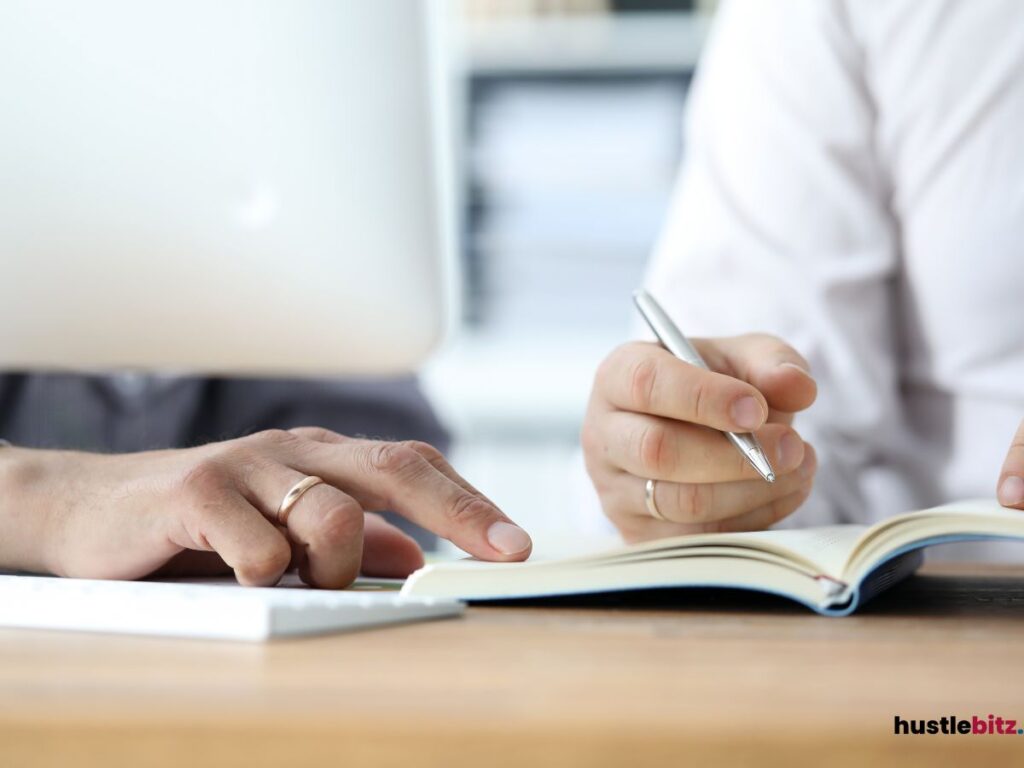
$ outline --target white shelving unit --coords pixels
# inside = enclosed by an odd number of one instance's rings
[[[452,458],[458,468],[533,533],[539,553],[556,551],[588,529],[596,533],[604,530],[579,457],[578,436],[596,367],[611,349],[630,335],[630,285],[614,286],[615,295],[621,287],[621,316],[609,317],[619,305],[603,294],[579,309],[596,311],[599,299],[606,322],[548,322],[546,314],[562,292],[537,284],[536,313],[517,305],[502,316],[509,302],[495,299],[493,324],[462,330],[423,371],[424,388],[457,439]],[[635,14],[520,18],[467,22],[461,27],[462,45],[453,62],[465,81],[454,90],[468,96],[470,80],[492,83],[605,82],[644,88],[644,78],[684,77],[694,69],[709,25],[705,16],[696,14]],[[556,257],[557,248],[604,259],[605,284],[615,259],[634,259],[638,269],[624,271],[623,283],[639,278],[648,230],[652,242],[660,225],[657,207],[664,184],[639,181],[627,202],[654,207],[654,214],[621,223],[625,238],[613,244],[603,236],[604,228],[579,223],[580,208],[572,205],[573,190],[567,186],[562,193],[545,181],[542,197],[522,199],[530,191],[519,182],[527,166],[514,155],[512,181],[506,173],[490,190],[511,190],[512,202],[475,232],[478,247],[505,254],[491,273],[490,292],[515,280],[519,298],[536,283],[537,270],[547,267],[564,282],[574,259]],[[549,197],[564,207],[568,236],[559,246],[556,236],[550,257],[509,223],[508,215],[537,224],[537,211],[546,211]],[[588,112],[586,119],[576,115],[573,129],[563,124],[567,151],[554,150],[554,156],[569,164],[571,155],[580,163],[580,142],[587,126],[603,119]],[[626,121],[611,131],[619,161],[630,152],[628,138],[638,139],[637,126]],[[674,132],[682,124],[674,109],[649,108],[648,119]],[[623,216],[623,207],[603,203],[584,210],[584,216]],[[607,194],[608,182],[599,175],[582,183],[582,194]],[[671,153],[647,155],[645,168],[672,165]],[[541,144],[550,139],[543,124],[522,125]],[[548,100],[549,120],[572,119]],[[633,115],[628,98],[616,102],[617,116]],[[514,141],[501,138],[500,147],[522,147],[522,134]],[[621,188],[622,168],[607,172],[617,180],[611,189]],[[533,163],[541,149],[531,145],[527,152]],[[474,105],[467,101],[457,106],[465,116]],[[464,161],[474,160],[472,147],[463,149]],[[594,162],[612,162],[611,156],[598,153]],[[599,284],[596,260],[589,279]],[[581,101],[581,108],[593,109],[594,98]],[[639,139],[648,147],[659,138]],[[635,174],[642,163],[638,153]]]
[[[692,69],[696,64],[707,33],[709,20],[704,14],[658,13],[521,17],[497,21],[474,21],[465,24],[464,66],[474,74],[517,73],[683,71]]]

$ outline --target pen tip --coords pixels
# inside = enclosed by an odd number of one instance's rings
[[[772,483],[774,483],[776,479],[774,472],[769,472],[766,477],[767,482]]]

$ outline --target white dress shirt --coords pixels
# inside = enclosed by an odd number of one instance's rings
[[[793,425],[818,448],[820,467],[815,493],[791,523],[870,522],[904,511],[965,497],[993,496],[1002,461],[1024,412],[1024,1],[1012,0],[727,0],[719,12],[690,97],[686,122],[684,168],[646,284],[689,334],[701,337],[767,331],[788,340],[808,358],[819,384],[819,401]]]

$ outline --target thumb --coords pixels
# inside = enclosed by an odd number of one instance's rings
[[[775,336],[764,334],[747,334],[740,336],[706,340],[699,343],[700,350],[709,366],[714,369],[750,383],[762,393],[771,409],[787,413],[792,413],[806,409],[815,401],[818,386],[809,371],[809,363],[794,348]]]
[[[997,494],[1000,504],[1007,507],[1011,507],[1024,510],[1024,421],[1022,421],[1012,441],[1001,471],[997,487]]]

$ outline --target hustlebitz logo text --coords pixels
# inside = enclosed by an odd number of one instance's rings
[[[1024,735],[1024,721],[999,715],[988,714],[983,716],[975,715],[961,717],[953,715],[945,716],[935,719],[926,719],[904,718],[899,715],[894,715],[894,735],[973,735],[977,736]]]

